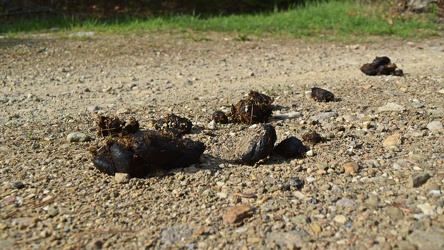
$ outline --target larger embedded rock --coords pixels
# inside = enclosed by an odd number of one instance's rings
[[[258,125],[250,128],[245,137],[241,138],[236,148],[235,153],[238,161],[243,164],[249,165],[253,165],[260,160],[264,159],[268,157],[272,151],[277,138],[275,128],[271,125]]]

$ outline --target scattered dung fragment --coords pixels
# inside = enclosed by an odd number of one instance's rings
[[[170,114],[165,117],[154,122],[154,129],[163,131],[170,132],[177,136],[182,136],[180,135],[191,133],[192,123],[189,119],[178,116],[174,114]]]
[[[315,100],[321,102],[323,102],[334,101],[334,94],[327,90],[315,87],[313,87],[311,91],[311,97]]]
[[[18,189],[23,189],[25,186],[23,182],[19,181],[15,182],[12,184],[12,186],[13,188]]]
[[[302,136],[302,139],[307,142],[313,145],[317,144],[318,143],[326,141],[324,140],[326,139],[321,136],[315,131],[311,131],[311,132],[304,133]]]
[[[225,124],[229,123],[228,122],[228,118],[224,112],[220,111],[217,111],[213,113],[212,118],[216,123]]]
[[[97,133],[100,136],[106,136],[110,135],[112,136],[116,136],[120,134],[129,134],[137,132],[139,129],[139,123],[133,118],[128,122],[122,121],[117,117],[98,116],[97,123],[98,128]]]
[[[417,173],[419,174],[415,174],[411,175],[410,182],[410,186],[415,188],[420,186],[427,182],[431,177],[429,173]]]
[[[272,113],[272,109],[271,105],[273,101],[273,99],[266,95],[253,91],[251,91],[248,96],[244,99],[239,101],[236,105],[232,105],[231,111],[232,119],[240,123],[249,124],[260,123],[267,122]]]
[[[397,68],[396,64],[392,63],[391,62],[390,58],[384,56],[382,57],[376,57],[372,63],[367,63],[365,64],[360,68],[363,73],[370,76],[381,75],[388,75],[403,76],[403,70],[401,69],[397,69]]]
[[[301,140],[293,136],[284,140],[277,145],[274,149],[274,153],[286,158],[301,158],[305,157],[306,151],[306,149]]]
[[[239,143],[236,149],[236,154],[238,161],[244,164],[249,165],[253,165],[260,160],[265,158],[269,156],[272,151],[277,138],[275,128],[271,125],[257,125],[253,128],[250,128],[247,134],[244,138],[241,138]]]
[[[224,214],[223,219],[225,223],[231,224],[235,226],[239,226],[243,224],[245,220],[253,216],[253,211],[251,206],[247,204],[241,204],[241,205],[228,209],[228,211]]]

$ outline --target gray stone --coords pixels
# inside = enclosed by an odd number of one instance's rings
[[[267,233],[266,240],[267,242],[271,242],[273,241],[278,245],[281,247],[287,247],[288,245],[292,245],[296,247],[301,247],[303,243],[303,239],[301,239],[307,235],[304,235],[303,231],[297,231],[293,230],[295,231],[283,232],[272,232],[268,234]]]
[[[434,116],[440,117],[444,117],[444,110],[440,110],[430,109],[431,110],[427,110],[427,113]]]
[[[427,10],[431,4],[432,3],[436,1],[430,0],[409,0],[408,5],[409,8],[415,12],[423,12]]]
[[[291,112],[289,113],[279,114],[273,115],[274,120],[275,119],[279,119],[284,120],[298,118],[302,116],[303,115],[299,112]]]
[[[101,107],[97,106],[88,106],[87,109],[87,111],[92,112],[96,112],[102,109]]]
[[[347,207],[354,208],[358,206],[355,202],[347,198],[343,198],[341,199],[336,202],[336,206],[341,207]]]
[[[83,38],[87,37],[86,38],[94,36],[95,32],[91,32],[91,31],[89,32],[78,32],[70,34],[69,37],[74,37]]]
[[[443,132],[444,130],[443,125],[440,121],[436,120],[431,122],[426,126],[431,132],[438,133]]]
[[[325,112],[327,113],[323,113],[315,115],[310,117],[311,120],[317,121],[329,119],[333,117],[337,117],[338,115],[338,113],[334,112]]]
[[[379,205],[379,201],[380,201],[379,197],[373,194],[369,194],[369,196],[366,202],[367,205],[371,207],[378,207]]]
[[[174,225],[176,226],[169,227],[164,229],[161,234],[161,242],[166,245],[171,245],[182,242],[184,240],[191,237],[194,231],[194,230],[187,225]]]
[[[392,207],[388,207],[386,213],[392,221],[393,220],[400,220],[404,218],[404,213],[398,208],[391,206]]]
[[[88,141],[92,138],[90,136],[81,132],[74,132],[69,134],[68,133],[67,140],[69,142],[83,142]]]
[[[427,182],[427,181],[431,176],[430,177],[429,173],[417,173],[419,174],[414,174],[410,176],[410,186],[413,187],[418,187]]]
[[[402,106],[398,104],[389,102],[385,105],[378,108],[378,111],[380,112],[384,112],[401,111],[405,111],[406,109]]]
[[[444,249],[444,233],[434,232],[428,232],[416,230],[411,233],[411,234],[407,236],[407,240],[411,243],[417,247],[422,250]]]
[[[432,205],[428,203],[422,203],[424,204],[420,204],[416,206],[426,215],[436,215],[436,206],[434,205]]]

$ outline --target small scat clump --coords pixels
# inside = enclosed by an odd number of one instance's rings
[[[214,120],[214,122],[222,124],[227,124],[228,122],[228,118],[224,112],[220,111],[215,111],[217,112],[214,112],[212,116],[212,120]]]
[[[96,123],[98,128],[97,129],[97,134],[100,136],[115,136],[136,133],[139,129],[139,125],[138,121],[134,118],[130,118],[129,122],[123,121],[116,117],[98,116]]]
[[[396,64],[392,63],[390,59],[386,56],[381,56],[383,57],[376,57],[373,61],[372,63],[367,63],[365,64],[360,68],[363,73],[370,76],[383,75],[388,75],[403,76],[403,70],[397,68]]]
[[[315,131],[311,131],[306,133],[305,132],[302,136],[302,139],[308,143],[314,145],[318,143],[326,141],[324,140],[326,139],[321,136]]]
[[[167,116],[154,122],[154,129],[157,130],[168,132],[172,133],[177,136],[182,136],[183,134],[187,134],[191,133],[192,126],[192,122],[189,119],[178,116],[174,114],[168,114]]]
[[[311,91],[311,97],[315,100],[321,102],[323,102],[334,101],[334,94],[327,90],[315,87],[313,87]]]
[[[236,105],[232,105],[231,112],[232,119],[237,122],[247,124],[251,124],[267,122],[272,113],[272,109],[271,105],[273,101],[273,99],[267,95],[263,94],[253,91],[251,91],[248,96],[244,99],[239,101]]]

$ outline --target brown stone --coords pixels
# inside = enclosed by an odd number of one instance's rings
[[[344,172],[347,174],[354,175],[358,172],[359,168],[359,165],[357,163],[353,162],[347,162],[343,164]]]
[[[388,149],[392,148],[396,148],[397,146],[401,145],[402,141],[402,135],[400,134],[393,134],[385,139],[383,143],[383,146]]]
[[[233,207],[229,209],[228,210],[223,217],[224,222],[237,226],[239,226],[243,224],[245,219],[250,218],[253,214],[252,208],[250,205],[246,204],[241,204],[241,205]]]

